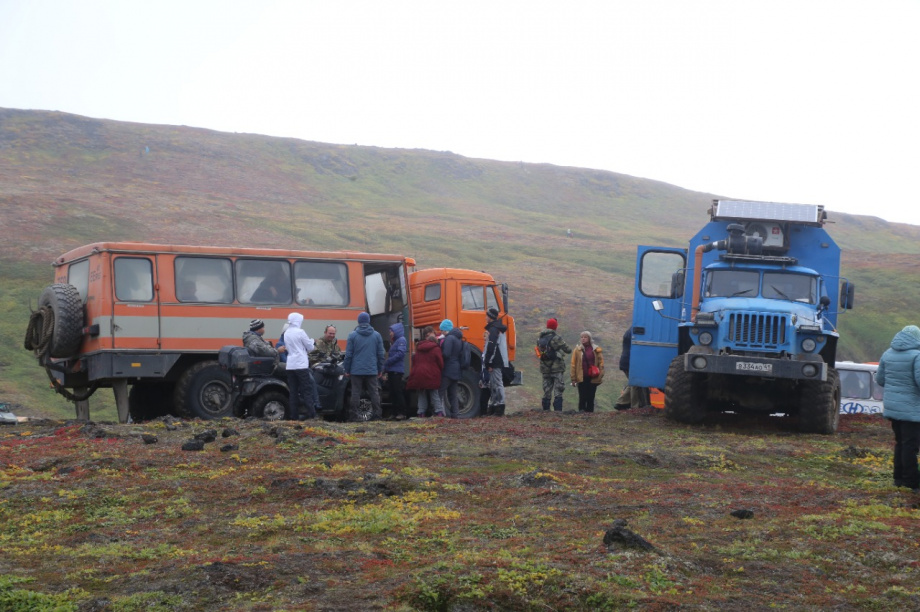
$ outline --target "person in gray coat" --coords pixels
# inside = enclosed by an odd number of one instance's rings
[[[362,311],[357,318],[358,326],[349,335],[347,339],[345,356],[343,364],[345,375],[351,379],[351,408],[352,414],[357,413],[363,391],[367,390],[372,406],[373,414],[379,417],[382,413],[381,403],[378,382],[384,371],[385,353],[381,335],[370,326],[370,317],[368,313]]]
[[[881,356],[876,374],[876,381],[885,389],[883,403],[883,417],[891,421],[895,439],[893,476],[895,486],[911,488],[915,493],[920,493],[920,471],[918,467],[918,453],[920,449],[920,357],[920,328],[909,324],[895,335],[888,350]]]

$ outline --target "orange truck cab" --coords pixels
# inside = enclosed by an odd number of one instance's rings
[[[513,320],[506,315],[507,291],[486,273],[457,270],[412,272],[416,262],[407,256],[349,252],[333,252],[115,242],[100,242],[76,248],[54,260],[54,283],[44,290],[27,328],[26,347],[32,349],[58,392],[77,403],[77,418],[89,418],[88,398],[99,388],[112,387],[120,421],[148,419],[167,414],[208,419],[232,415],[230,374],[217,362],[221,346],[242,345],[241,337],[252,319],[263,319],[266,328],[265,339],[277,340],[290,312],[304,314],[303,328],[313,338],[321,337],[327,325],[334,325],[342,349],[359,313],[365,310],[388,347],[389,325],[402,321],[410,341],[429,320],[455,317],[455,325],[469,325],[468,339],[481,349],[486,307],[499,305],[509,327],[509,353],[513,357]],[[477,416],[478,371],[464,373],[464,384],[460,390],[461,417]],[[425,283],[419,304],[410,299],[410,277]],[[406,365],[409,371],[415,342],[411,342]],[[432,285],[440,287],[441,297],[432,300]],[[347,406],[347,398],[341,397],[337,406]]]

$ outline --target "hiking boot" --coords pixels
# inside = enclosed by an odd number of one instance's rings
[[[553,407],[554,411],[557,411],[561,412],[563,409],[563,399],[561,396],[553,399]]]
[[[547,412],[550,408],[550,401],[552,401],[548,398],[543,398],[542,401],[542,409]]]
[[[620,411],[631,409],[629,404],[615,404],[614,407],[615,410]]]
[[[503,404],[499,404],[494,407],[494,415],[499,417],[503,417],[505,414],[505,405]]]

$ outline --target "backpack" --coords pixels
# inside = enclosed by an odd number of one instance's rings
[[[557,355],[556,350],[552,345],[552,341],[555,337],[555,333],[552,333],[541,336],[535,349],[537,355],[542,362],[551,362],[556,360]]]
[[[462,344],[459,361],[461,369],[466,369],[470,367],[472,360],[472,345],[465,340],[461,340]]]

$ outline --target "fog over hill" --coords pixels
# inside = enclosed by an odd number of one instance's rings
[[[745,198],[745,194],[706,194],[651,180],[598,170],[472,159],[446,152],[335,145],[284,138],[224,133],[188,127],[137,124],[87,118],[55,112],[0,109],[0,259],[5,307],[0,314],[4,346],[0,361],[9,364],[32,359],[20,346],[29,304],[11,298],[11,286],[35,297],[51,279],[50,260],[84,243],[104,240],[390,252],[414,256],[421,267],[452,266],[487,270],[511,286],[512,308],[522,332],[520,342],[527,347],[547,316],[560,316],[563,333],[573,341],[582,329],[594,330],[614,357],[630,316],[636,246],[643,243],[682,246],[708,219],[707,211],[714,196]],[[857,283],[857,309],[841,317],[841,359],[875,360],[898,328],[914,322],[920,277],[916,264],[920,250],[920,227],[886,222],[876,217],[838,214],[829,206],[829,232],[844,250],[844,274]]]

